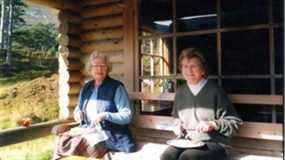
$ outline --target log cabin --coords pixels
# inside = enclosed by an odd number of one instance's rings
[[[59,22],[59,46],[58,50],[59,74],[59,97],[60,116],[58,120],[34,125],[28,128],[9,129],[0,133],[0,146],[12,144],[49,135],[53,126],[72,122],[72,113],[76,105],[79,92],[83,85],[90,77],[86,70],[86,62],[91,52],[96,50],[108,55],[112,65],[111,77],[124,82],[136,112],[134,121],[131,127],[136,141],[140,144],[141,148],[138,152],[127,155],[122,153],[112,153],[108,154],[109,159],[159,159],[159,156],[166,147],[165,142],[175,136],[171,131],[173,120],[170,114],[176,88],[185,83],[178,68],[178,57],[181,50],[189,46],[197,46],[205,52],[205,57],[209,64],[209,78],[215,81],[225,89],[244,122],[239,131],[233,138],[230,146],[233,151],[234,159],[283,159],[284,101],[283,97],[284,89],[283,81],[284,67],[284,41],[283,27],[284,19],[283,15],[284,5],[282,0],[242,0],[238,1],[220,0],[28,0],[34,3],[57,9]],[[153,157],[144,157],[151,154]]]

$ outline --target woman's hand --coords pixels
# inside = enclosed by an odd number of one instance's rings
[[[106,113],[104,112],[102,112],[97,115],[96,116],[93,122],[95,122],[95,124],[98,124],[103,121],[106,117]]]
[[[206,133],[211,132],[215,130],[216,130],[217,126],[215,122],[213,121],[201,121],[196,128],[197,133],[198,132],[202,132]]]
[[[178,119],[176,119],[174,123],[175,123],[175,127],[174,127],[173,131],[178,138],[181,138],[185,136],[186,132],[186,131],[183,127],[182,122]]]

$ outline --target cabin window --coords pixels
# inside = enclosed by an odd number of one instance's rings
[[[228,94],[266,95],[278,95],[282,94],[283,83],[282,82],[283,47],[284,43],[283,34],[283,0],[241,0],[237,1],[219,0],[138,0],[137,18],[138,24],[138,54],[140,66],[137,86],[140,91],[153,93],[174,92],[181,84],[185,83],[179,70],[178,59],[181,50],[191,46],[195,46],[202,50],[208,63],[209,78],[221,85]],[[268,122],[281,123],[283,109],[281,105],[277,106],[265,105],[235,104],[237,110],[241,117],[246,121]],[[172,102],[161,102],[142,102],[142,113],[147,114],[170,115]],[[257,116],[249,116],[253,114]]]

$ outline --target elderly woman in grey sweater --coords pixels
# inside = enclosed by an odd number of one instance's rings
[[[181,86],[176,93],[172,115],[175,117],[176,125],[174,132],[179,138],[187,138],[196,141],[201,141],[205,143],[204,146],[197,148],[191,148],[185,149],[169,146],[161,156],[161,160],[223,160],[229,158],[222,144],[226,144],[231,135],[238,130],[239,126],[242,122],[238,117],[232,104],[224,91],[213,82],[207,79],[206,67],[206,63],[204,58],[199,50],[195,48],[190,48],[183,50],[179,58],[180,68],[184,78],[186,79],[187,83]]]

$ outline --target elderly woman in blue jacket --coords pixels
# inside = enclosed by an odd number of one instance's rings
[[[132,119],[132,112],[129,100],[128,95],[124,86],[121,82],[111,78],[108,75],[111,69],[106,56],[101,55],[97,52],[93,52],[90,57],[90,71],[93,79],[87,82],[83,87],[80,92],[78,104],[74,111],[74,119],[78,122],[80,122],[82,127],[89,128],[98,128],[102,129],[107,136],[107,140],[95,146],[89,147],[81,147],[88,151],[81,151],[83,149],[77,149],[86,154],[94,158],[102,155],[108,150],[128,152],[131,152],[135,150],[135,145],[128,126]],[[94,151],[89,151],[90,148]],[[97,153],[92,155],[95,151]]]

